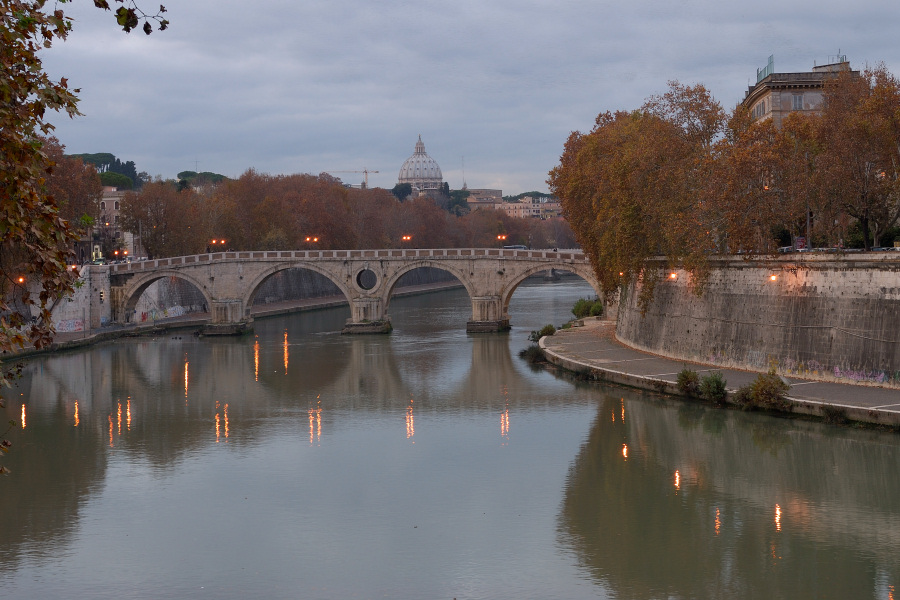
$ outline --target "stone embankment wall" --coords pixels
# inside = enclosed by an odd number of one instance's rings
[[[639,281],[623,292],[618,317],[617,338],[632,347],[673,358],[716,365],[762,371],[774,367],[782,374],[818,379],[900,387],[900,256],[892,252],[864,255],[791,255],[783,257],[747,260],[733,257],[713,259],[712,273],[702,295],[695,295],[689,273],[677,269],[665,272],[662,260],[650,264],[662,274],[652,301],[643,315],[637,301],[642,286]]]

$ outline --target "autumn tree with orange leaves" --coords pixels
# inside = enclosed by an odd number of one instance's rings
[[[649,300],[659,273],[643,269],[647,258],[664,255],[670,262],[682,264],[703,280],[705,262],[703,258],[715,245],[715,232],[707,226],[701,192],[707,183],[708,156],[711,147],[724,124],[724,113],[702,85],[686,86],[672,81],[666,93],[649,99],[641,109],[633,112],[601,113],[589,134],[574,132],[568,140],[559,166],[551,170],[548,182],[552,192],[561,199],[565,216],[592,262],[593,268],[605,293],[612,294],[622,284],[638,278],[642,280],[642,299]]]
[[[691,272],[695,289],[702,290],[711,253],[742,253],[747,256],[776,251],[779,234],[786,230],[794,239],[801,237],[840,247],[848,219],[858,222],[867,249],[900,219],[900,82],[881,65],[860,75],[847,71],[826,82],[823,108],[815,115],[790,114],[778,129],[769,121],[754,121],[746,109],[739,106],[727,117],[702,85],[685,86],[673,81],[664,95],[651,97],[638,111],[599,114],[590,133],[571,133],[557,167],[550,172],[549,185],[561,201],[565,215],[592,264],[605,293],[610,294],[636,278],[642,281],[640,303],[649,301],[659,272],[645,269],[646,259],[659,255]]]

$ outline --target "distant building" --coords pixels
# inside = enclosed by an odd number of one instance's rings
[[[504,202],[498,208],[511,216],[521,218],[536,218],[543,219],[561,216],[561,206],[558,200],[554,198],[537,198],[530,196],[526,196],[515,202]]]
[[[129,232],[123,231],[120,224],[120,217],[121,205],[126,192],[111,186],[104,186],[99,206],[100,210],[99,218],[95,223],[91,237],[90,254],[90,260],[102,259],[111,260],[125,257],[124,251],[121,256],[110,255],[110,248],[120,248],[127,252],[129,256],[136,256],[143,253],[139,239]],[[82,263],[87,259],[84,250],[76,251],[77,257]]]
[[[783,119],[792,112],[816,113],[822,105],[825,82],[829,79],[835,77],[838,72],[851,71],[845,55],[838,55],[835,62],[819,66],[814,66],[811,72],[787,73],[774,73],[774,57],[770,56],[766,67],[757,71],[757,83],[749,87],[741,104],[749,109],[755,121],[771,119],[776,127],[781,127]]]
[[[441,170],[437,162],[426,153],[420,134],[413,154],[403,164],[399,173],[398,184],[409,183],[412,188],[412,195],[427,196],[434,197],[443,193],[443,180]]]
[[[499,209],[503,203],[502,194],[502,190],[494,189],[468,189],[469,195],[466,201],[470,210],[475,210],[487,208],[492,209]]]

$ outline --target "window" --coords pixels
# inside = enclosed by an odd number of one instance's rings
[[[100,210],[103,211],[105,210],[106,206],[104,201],[101,201],[100,204]]]
[[[803,94],[793,94],[792,99],[792,110],[796,111],[803,110]]]
[[[119,201],[115,201],[114,205],[114,209],[117,211],[121,210],[120,209],[120,206]]]

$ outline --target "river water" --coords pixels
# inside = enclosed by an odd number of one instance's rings
[[[257,321],[254,335],[236,339],[200,339],[184,334],[118,340],[86,350],[29,360],[19,384],[7,392],[7,416],[20,422],[7,436],[15,445],[3,462],[14,473],[0,480],[0,598],[17,598],[857,598],[900,599],[900,439],[896,434],[703,407],[632,390],[582,383],[564,374],[531,368],[517,356],[530,330],[565,321],[575,300],[591,293],[586,283],[567,281],[522,285],[510,303],[511,333],[466,335],[470,304],[463,289],[391,301],[394,332],[389,336],[337,336],[348,309],[325,310]]]

